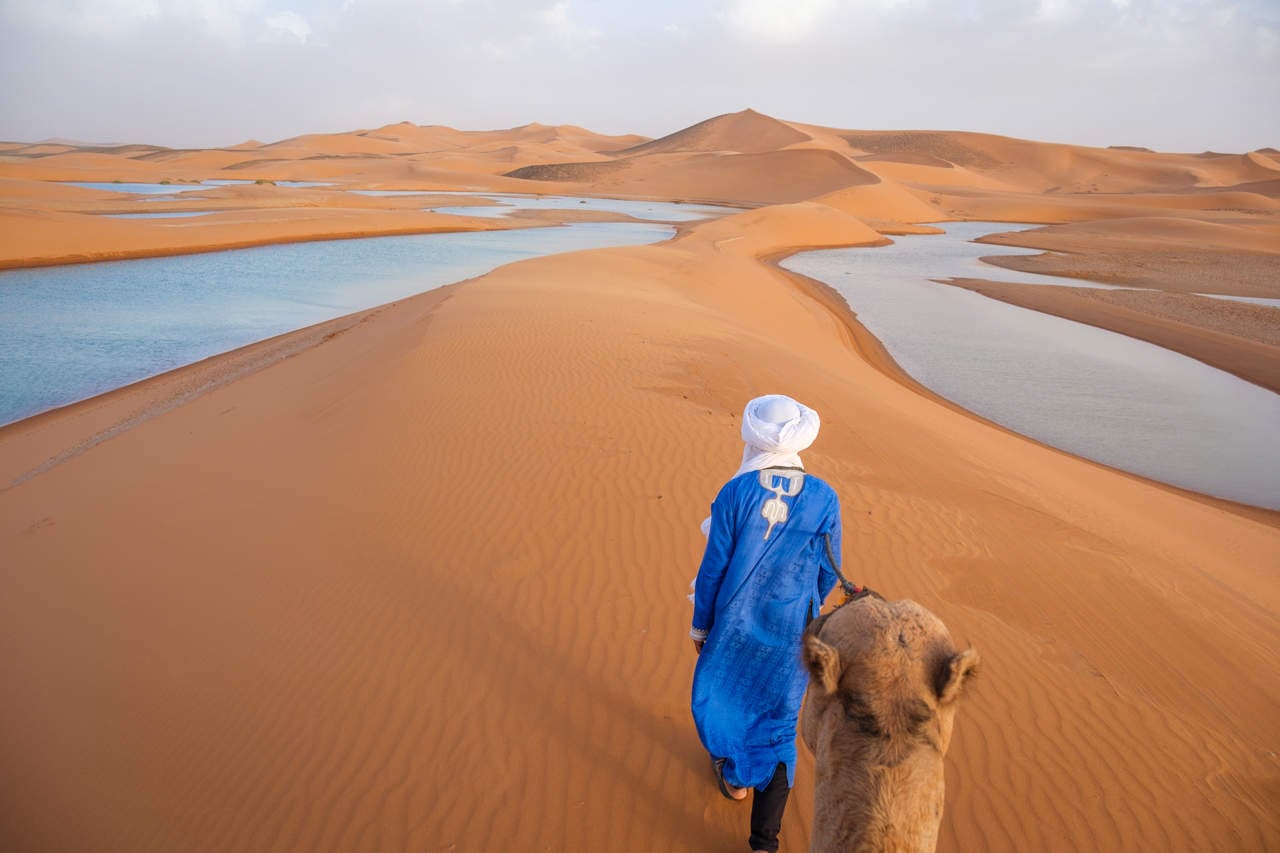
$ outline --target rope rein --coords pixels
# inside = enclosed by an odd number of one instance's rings
[[[824,538],[826,551],[829,562],[836,574],[844,597],[837,606],[836,610],[853,601],[869,596],[883,599],[883,597],[866,586],[855,584],[848,580],[841,571],[838,561],[835,556],[830,534],[823,534]]]

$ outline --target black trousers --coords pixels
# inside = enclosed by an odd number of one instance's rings
[[[782,818],[790,793],[785,764],[779,763],[771,780],[765,788],[754,790],[752,799],[750,847],[754,851],[767,851],[774,853],[779,849],[778,837],[781,826]]]

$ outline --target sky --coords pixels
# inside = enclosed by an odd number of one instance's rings
[[[745,0],[0,0],[0,140],[29,141],[56,138],[93,142],[140,142],[177,147],[210,147],[376,127],[404,120],[479,131],[533,123],[578,125],[601,133],[661,136],[713,116],[750,107],[781,119],[847,129],[963,129],[1082,145],[1138,145],[1165,151],[1245,151],[1280,144],[1280,0]]]

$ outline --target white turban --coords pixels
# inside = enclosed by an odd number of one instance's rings
[[[741,434],[745,444],[741,464],[734,476],[771,467],[804,467],[798,453],[808,448],[817,437],[820,427],[820,418],[815,411],[785,395],[765,395],[751,400],[744,406]],[[710,532],[710,517],[702,522],[701,529],[705,536]]]
[[[749,401],[744,408],[741,431],[745,445],[742,462],[737,474],[770,467],[803,467],[798,453],[809,447],[817,437],[820,427],[820,419],[815,411],[784,395],[765,395]]]

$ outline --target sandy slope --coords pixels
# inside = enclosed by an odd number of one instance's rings
[[[823,291],[758,260],[798,246],[877,242],[887,221],[922,222],[935,194],[927,185],[879,178],[812,202],[778,205],[688,229],[668,244],[545,258],[266,343],[0,430],[0,679],[10,700],[0,704],[0,848],[44,850],[743,850],[747,811],[718,797],[686,712],[692,660],[684,595],[701,550],[697,521],[740,455],[737,416],[750,395],[785,390],[820,410],[825,426],[806,463],[836,486],[844,502],[846,571],[889,595],[917,598],[984,654],[986,670],[961,712],[951,753],[941,850],[1269,850],[1280,844],[1277,813],[1280,682],[1280,518],[1168,490],[1046,449],[968,416],[897,377],[883,352]],[[784,827],[784,850],[805,850],[812,805],[807,757]],[[1109,200],[1060,201],[1026,192],[1025,208],[1058,206],[1058,223]],[[775,152],[719,155],[719,161],[808,151],[842,135],[799,127],[810,140]],[[769,183],[750,169],[725,171],[745,198]],[[998,152],[959,138],[975,171]],[[819,151],[870,171],[865,149]],[[984,202],[1019,213],[1014,192]]]
[[[990,262],[1004,267],[1178,293],[1211,293],[1280,299],[1280,217],[1217,216],[1215,221],[1165,217],[1120,218],[1103,222],[1079,223],[983,237],[980,241],[1050,250],[1043,255],[991,257]]]
[[[509,172],[509,176],[535,182],[550,181],[571,184],[588,183],[597,192],[709,201],[733,201],[763,204],[796,202],[845,187],[876,183],[879,178],[833,151],[800,148],[750,153],[660,152],[646,156],[606,162],[529,166]]]
[[[9,236],[8,246],[23,254],[7,256],[0,251],[0,269],[180,254],[290,242],[456,231],[491,230],[517,226],[515,222],[420,212],[381,213],[374,211],[297,211],[286,217],[249,213],[222,213],[196,219],[154,220],[124,220],[59,213],[0,212],[0,226]]]

